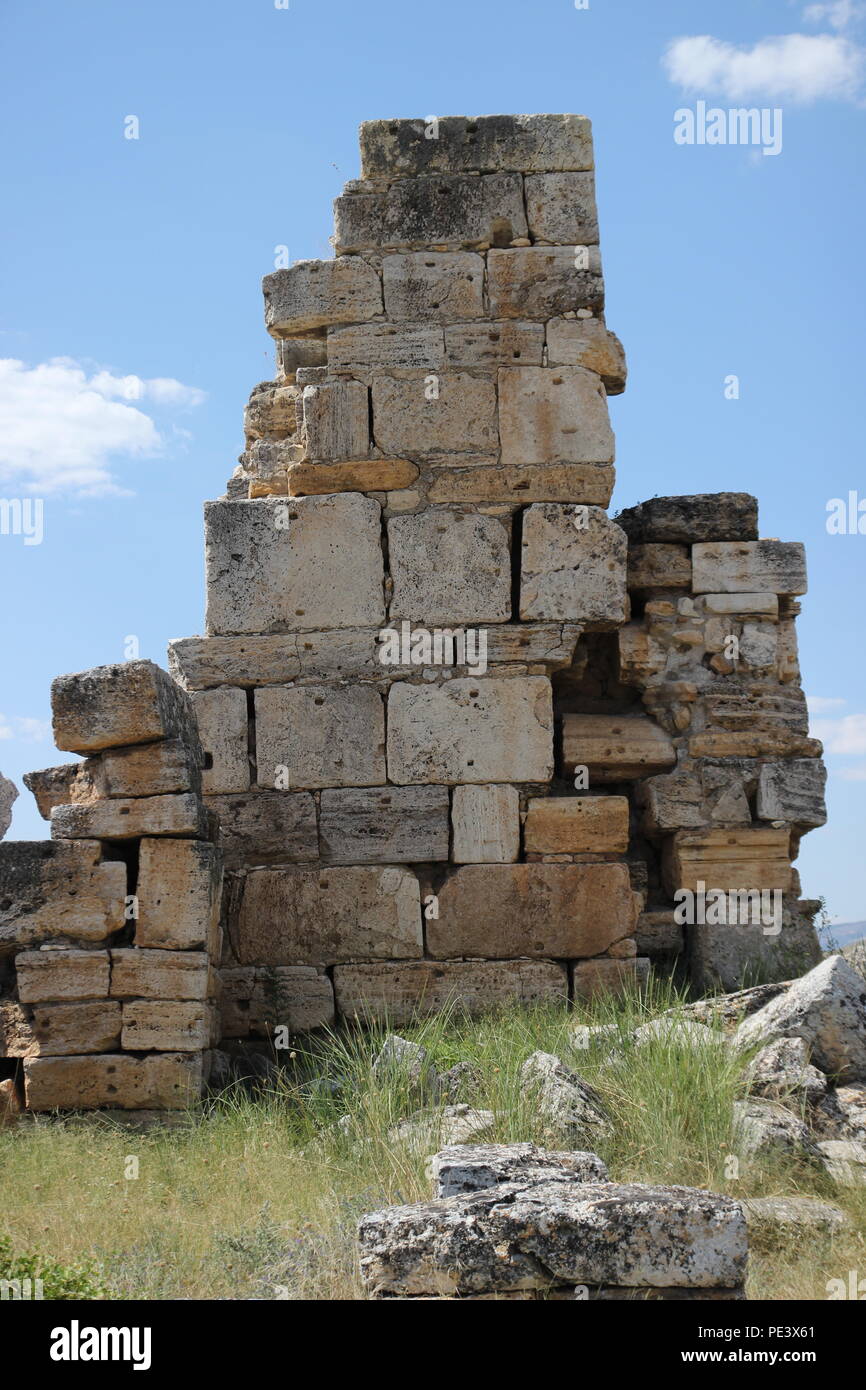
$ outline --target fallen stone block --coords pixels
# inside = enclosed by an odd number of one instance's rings
[[[432,787],[387,787],[368,789],[341,788],[322,791],[320,802],[321,856],[324,862],[335,864],[387,864],[447,861],[449,856],[449,795],[446,788]]]
[[[211,844],[199,841],[144,838],[141,842],[137,888],[138,910],[135,932],[135,945],[141,947],[193,950],[206,949],[218,956],[220,900],[222,877],[219,851]]]
[[[842,1186],[858,1186],[866,1183],[866,1145],[848,1141],[830,1140],[820,1142],[817,1146],[818,1152],[826,1172],[835,1182]]]
[[[387,1021],[391,1026],[403,1026],[416,1017],[439,1012],[446,1007],[470,1014],[479,1014],[511,999],[526,1004],[545,1001],[562,1003],[567,999],[568,983],[565,967],[551,961],[486,961],[458,960],[339,965],[334,968],[334,987],[338,1014],[344,1018],[355,1018],[364,1023]]]
[[[444,1198],[469,1194],[512,1182],[605,1182],[609,1177],[606,1165],[595,1154],[579,1151],[551,1152],[531,1143],[513,1144],[463,1144],[448,1146],[433,1156],[429,1164],[434,1187],[434,1197]]]
[[[600,1097],[596,1091],[567,1067],[554,1055],[539,1051],[532,1054],[520,1068],[520,1097],[540,1116],[553,1132],[592,1142],[609,1136],[611,1132],[610,1121]]]
[[[692,552],[694,593],[728,593],[764,591],[786,595],[800,595],[808,591],[804,548],[802,544],[766,540],[749,542],[708,542],[695,545]]]
[[[199,798],[191,793],[173,795],[130,798],[118,798],[85,804],[54,807],[51,817],[51,833],[54,840],[124,840],[148,836],[188,837],[206,839],[209,833],[206,813]]]
[[[495,115],[475,117],[453,116],[438,118],[433,127],[424,119],[380,120],[361,123],[360,134],[362,179],[408,177],[419,174],[505,170],[524,172],[543,172],[559,170],[588,170],[593,168],[592,131],[588,117],[576,115]]]
[[[210,1008],[202,1002],[162,1001],[148,999],[144,1001],[133,1000],[123,1003],[122,1047],[125,1051],[196,1052],[205,1050],[212,1042],[212,1022]]]
[[[248,721],[247,698],[245,690],[227,687],[197,692],[192,696],[204,754],[204,770],[202,776],[202,791],[207,794],[220,794],[248,791],[250,784],[250,766],[248,746]]]
[[[520,615],[523,620],[553,619],[578,622],[588,627],[602,629],[616,626],[627,618],[626,567],[627,543],[623,532],[596,507],[572,507],[548,503],[531,505],[524,513],[522,535],[520,597]]]
[[[453,839],[452,858],[458,864],[511,863],[519,858],[520,838],[519,794],[515,787],[501,785],[456,786],[453,793],[452,814]]]
[[[301,261],[264,277],[265,319],[267,330],[274,338],[287,338],[321,329],[332,324],[364,322],[384,313],[380,276],[376,270],[360,257],[337,256],[332,260],[311,260]]]
[[[0,954],[7,948],[34,945],[46,940],[63,937],[81,941],[101,941],[124,925],[127,888],[127,869],[123,862],[102,860],[102,846],[94,840],[65,843],[49,841],[22,842],[10,841],[0,846]]]
[[[563,718],[563,764],[568,773],[578,767],[588,767],[590,784],[626,781],[664,771],[676,764],[676,751],[668,734],[650,718],[642,715],[625,716],[621,718],[604,715],[565,714]]]
[[[203,1001],[213,992],[213,981],[210,975],[208,958],[206,952],[151,949],[121,948],[110,951],[111,971],[109,994],[113,998],[176,1001],[180,1000]]]
[[[501,367],[498,374],[499,404],[499,427],[502,450],[502,463],[507,466],[560,463],[609,464],[613,462],[615,450],[605,391],[598,378],[581,367],[538,368],[522,367]],[[575,531],[575,523],[570,513],[569,524]],[[617,534],[621,534],[612,523],[607,523]]]
[[[437,373],[434,383],[385,375],[375,375],[372,382],[372,413],[374,443],[383,453],[416,459],[442,453],[475,454],[497,449],[498,445],[495,384],[490,380],[455,371]]]
[[[712,542],[758,541],[758,506],[756,497],[743,493],[717,493],[668,497],[655,497],[617,515],[617,522],[626,532],[631,543],[669,543],[688,544]]]
[[[796,1115],[781,1105],[769,1100],[748,1100],[734,1103],[734,1144],[737,1152],[746,1158],[776,1152],[795,1154],[814,1154],[815,1150],[807,1125]]]
[[[376,786],[386,782],[384,705],[380,695],[374,687],[332,688],[321,686],[271,687],[255,691],[257,783],[260,787],[283,790],[341,786]]]
[[[303,966],[245,967],[226,967],[220,972],[222,988],[220,999],[222,1037],[273,1036],[275,1028],[283,1026],[292,1034],[331,1026],[335,1019],[333,986],[327,975],[320,969]]]
[[[417,515],[391,518],[388,523],[389,564],[394,586],[389,608],[390,619],[410,619],[430,625],[504,622],[511,616],[510,544],[508,527],[498,518],[452,509],[429,509]]]
[[[827,1078],[809,1062],[809,1048],[801,1037],[780,1038],[765,1047],[754,1057],[746,1073],[751,1095],[770,1100],[804,1102],[814,1105],[823,1100],[827,1093]]]
[[[29,1004],[51,1001],[108,998],[110,982],[110,964],[108,951],[63,950],[22,951],[15,958],[17,992],[20,1003]]]
[[[184,741],[195,737],[195,721],[188,697],[165,672],[150,661],[138,660],[94,668],[84,672],[57,677],[52,684],[51,692],[54,738],[58,748],[79,753],[87,753],[121,745],[146,743],[153,740],[176,737]]]
[[[315,802],[310,792],[265,791],[257,789],[249,794],[206,797],[206,805],[218,816],[220,825],[218,842],[226,869],[236,869],[274,863],[291,864],[318,860],[319,850]]]
[[[497,1118],[493,1111],[476,1109],[466,1104],[445,1105],[437,1110],[420,1111],[401,1121],[388,1131],[389,1142],[417,1152],[429,1153],[430,1147],[465,1144],[489,1134]]]
[[[391,320],[465,320],[483,317],[484,259],[479,255],[467,252],[439,253],[425,251],[384,257],[382,268],[385,310]]]
[[[372,1071],[377,1080],[386,1085],[394,1085],[418,1102],[437,1101],[441,1092],[438,1073],[430,1058],[428,1051],[420,1045],[391,1032],[386,1038],[373,1064]]]
[[[598,314],[604,307],[604,287],[598,246],[584,247],[537,247],[491,250],[487,256],[489,309],[492,319],[511,318],[545,320],[568,313],[588,309]]]
[[[851,1222],[845,1212],[830,1204],[806,1197],[787,1196],[779,1197],[741,1199],[750,1235],[770,1234],[788,1239],[815,1234],[840,1234]]]
[[[502,245],[527,235],[521,178],[515,174],[501,173],[467,177],[448,173],[431,179],[397,181],[384,192],[339,196],[334,203],[334,242],[336,255],[388,248],[481,248],[491,245]]]
[[[139,1058],[122,1054],[95,1056],[26,1059],[24,1064],[27,1107],[31,1110],[76,1110],[109,1107],[121,1109],[186,1109],[200,1097],[202,1082],[202,1063],[199,1055],[165,1053]]]
[[[529,801],[524,833],[525,851],[546,854],[569,853],[596,853],[623,854],[628,850],[629,832],[629,803],[626,797],[603,796],[599,797],[558,797],[536,798]]]
[[[866,993],[862,976],[840,955],[829,957],[803,977],[794,981],[790,988],[743,1022],[735,1034],[739,1045],[748,1046],[758,1043],[766,1044],[783,1037],[800,1037],[810,1046],[813,1065],[842,1082],[866,1079]]]

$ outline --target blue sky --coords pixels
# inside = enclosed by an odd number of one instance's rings
[[[21,772],[57,762],[48,727],[51,677],[125,657],[135,637],[141,654],[163,663],[168,639],[201,631],[203,610],[202,499],[220,495],[242,445],[242,409],[252,385],[273,375],[271,345],[263,327],[260,277],[273,269],[275,246],[288,245],[292,259],[330,255],[331,200],[358,171],[357,126],[365,118],[503,112],[584,112],[594,121],[608,323],[625,342],[631,374],[628,392],[610,403],[619,446],[615,509],[656,494],[744,488],[759,495],[763,535],[806,541],[812,585],[799,626],[805,689],[816,700],[814,730],[828,741],[830,826],[805,838],[800,863],[806,894],[825,897],[836,920],[866,919],[861,837],[866,797],[866,695],[863,690],[862,597],[866,536],[827,534],[827,500],[866,488],[863,460],[863,149],[866,7],[850,0],[593,0],[582,10],[571,0],[437,0],[436,5],[305,0],[152,0],[147,4],[2,0],[0,82],[5,214],[0,225],[0,497],[44,499],[44,541],[28,546],[21,535],[1,535],[0,770],[20,783]],[[783,150],[773,158],[752,147],[674,144],[674,111],[702,100],[724,108],[746,104],[783,109]],[[41,839],[48,831],[23,788],[10,834]],[[725,377],[739,376],[740,399],[725,399]],[[124,138],[126,117],[138,117],[139,139]]]

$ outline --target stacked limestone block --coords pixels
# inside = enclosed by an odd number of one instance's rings
[[[210,961],[219,959],[221,867],[212,818],[200,796],[203,757],[190,698],[169,677],[149,661],[136,661],[57,678],[52,689],[55,740],[60,748],[83,755],[84,761],[28,775],[26,779],[52,829],[50,842],[5,843],[0,850],[0,1064],[23,1074],[26,1103],[31,1110],[110,1108],[138,1110],[183,1108],[201,1094],[207,1053],[217,1032],[216,977]]]

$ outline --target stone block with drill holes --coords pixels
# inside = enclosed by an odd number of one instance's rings
[[[265,320],[269,332],[276,338],[287,338],[321,329],[331,324],[361,322],[380,316],[383,311],[381,282],[378,272],[360,257],[338,257],[332,260],[306,260],[277,271],[264,278]]]
[[[390,567],[395,587],[388,611],[391,619],[407,619],[429,625],[505,622],[511,615],[510,537],[508,527],[502,520],[452,508],[430,509],[417,515],[392,518],[388,523]]]
[[[791,885],[792,873],[790,865],[790,832],[786,829],[749,827],[740,829],[689,830],[679,831],[666,842],[663,864],[665,885],[670,894],[679,890],[698,891],[701,882],[707,890],[730,892],[776,890],[787,893]]]
[[[142,1058],[120,1053],[91,1056],[50,1057],[26,1059],[24,1065],[27,1107],[34,1111],[99,1108],[184,1110],[200,1097],[202,1085],[202,1061],[200,1053],[155,1053]]]
[[[135,930],[135,946],[180,950],[209,950],[216,959],[219,954],[220,893],[222,878],[220,853],[214,845],[202,841],[143,838],[140,848],[138,881],[136,891],[138,915]]]
[[[589,796],[585,797],[549,797],[530,800],[525,824],[524,839],[526,851],[540,854],[581,853],[624,854],[628,849],[629,833],[629,803],[627,798],[618,796]]]
[[[376,786],[385,782],[385,731],[383,698],[373,686],[346,687],[307,686],[301,687],[271,687],[255,691],[258,786],[285,790],[340,786]]]
[[[524,512],[521,549],[520,616],[525,620],[554,619],[579,622],[592,627],[615,627],[627,618],[626,567],[627,543],[624,533],[597,507],[533,504]]]
[[[204,769],[202,775],[202,789],[205,794],[221,794],[246,791],[250,785],[250,762],[248,744],[248,719],[247,694],[243,689],[227,687],[197,692],[192,696],[204,755]]]
[[[534,368],[522,367],[502,367],[498,373],[499,396],[499,422],[503,465],[520,465],[560,463],[611,464],[614,458],[614,439],[609,420],[606,393],[597,376],[581,367]]]

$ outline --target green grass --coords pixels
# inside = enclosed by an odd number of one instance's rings
[[[418,1108],[417,1096],[403,1076],[376,1077],[371,1069],[386,1029],[348,1032],[298,1041],[279,1087],[252,1100],[240,1089],[211,1103],[181,1126],[136,1133],[98,1116],[40,1117],[0,1134],[0,1180],[8,1199],[0,1229],[12,1244],[6,1259],[28,1259],[70,1270],[71,1288],[82,1270],[87,1297],[352,1299],[364,1297],[355,1266],[354,1228],[359,1215],[387,1204],[427,1200],[431,1190],[424,1168],[431,1146],[388,1138],[389,1128]],[[601,1051],[572,1049],[571,1034],[577,1023],[614,1023],[624,1034],[677,1002],[664,982],[643,999],[603,1000],[567,1015],[559,1008],[508,1008],[472,1021],[451,1013],[398,1031],[424,1044],[440,1072],[460,1061],[470,1062],[474,1078],[459,1099],[495,1112],[494,1141],[569,1142],[548,1134],[536,1108],[519,1096],[519,1067],[534,1049],[555,1053],[599,1091],[614,1120],[612,1136],[595,1146],[616,1179],[679,1183],[739,1195],[809,1195],[832,1201],[849,1212],[853,1225],[845,1234],[790,1243],[755,1242],[748,1291],[752,1298],[826,1298],[826,1282],[856,1269],[866,1278],[866,1189],[842,1189],[806,1161],[741,1161],[738,1179],[730,1176],[732,1100],[744,1092],[744,1059],[727,1044],[681,1048],[661,1041],[635,1050],[623,1041],[619,1065],[605,1065]],[[138,1160],[138,1178],[127,1178],[130,1157]]]

